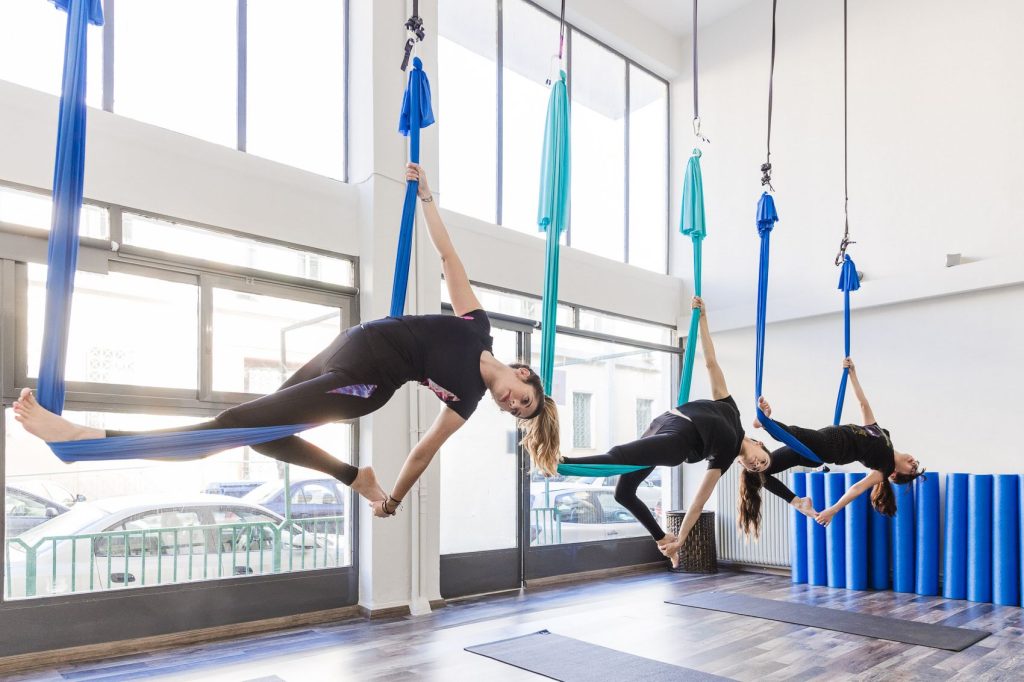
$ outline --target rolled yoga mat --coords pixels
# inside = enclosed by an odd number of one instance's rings
[[[939,473],[929,473],[914,480],[916,545],[915,564],[916,571],[915,592],[921,595],[939,595]]]
[[[845,557],[846,543],[845,537],[846,509],[844,508],[834,516],[826,529],[827,575],[827,583],[829,587],[841,588],[846,587],[846,561]],[[826,503],[830,507],[836,504],[846,491],[846,477],[844,473],[838,472],[831,472],[826,474],[825,480],[826,490]]]
[[[466,651],[484,656],[534,673],[565,682],[619,682],[623,680],[640,680],[655,682],[683,681],[710,682],[728,680],[727,678],[642,657],[541,630],[538,632],[499,641],[467,647]]]
[[[827,585],[826,529],[817,522],[806,523],[807,529],[807,551],[808,583],[817,586]],[[825,474],[821,472],[813,472],[807,474],[808,491],[815,509],[820,511],[826,507],[825,486]]]
[[[890,518],[879,513],[869,504],[868,520],[869,530],[869,582],[871,589],[886,590],[890,588],[890,546],[891,524]]]
[[[968,509],[967,576],[967,600],[979,602],[990,602],[992,598],[992,513],[993,477],[989,475],[977,475],[971,474],[968,481]]]
[[[795,509],[791,509],[791,574],[792,582],[796,584],[807,583],[808,577],[807,522],[814,523],[813,521]],[[807,486],[806,473],[798,472],[793,475],[792,482],[792,488],[797,497],[807,497]]]
[[[868,588],[868,526],[869,494],[863,494],[854,499],[846,508],[846,522],[845,535],[846,541],[845,556],[846,562],[845,569],[846,587],[852,589],[863,590]],[[846,474],[846,485],[848,489],[865,478],[866,474],[858,472]]]
[[[1017,475],[1001,474],[995,476],[993,502],[993,600],[994,604],[1016,606],[1020,605],[1020,577],[1019,518],[1020,514],[1019,479]]]
[[[669,600],[671,604],[700,608],[824,629],[869,637],[953,651],[960,651],[989,636],[988,632],[871,615],[843,609],[837,609],[750,596],[742,594],[708,591]]]
[[[968,500],[968,474],[956,473],[946,475],[945,499],[943,597],[950,599],[966,599]]]
[[[893,540],[893,590],[897,592],[914,592],[915,586],[915,552],[914,499],[912,485],[900,485],[892,484],[897,509],[894,521]]]

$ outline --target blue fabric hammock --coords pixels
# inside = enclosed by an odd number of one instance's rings
[[[399,133],[409,137],[409,157],[411,162],[420,163],[420,130],[434,123],[435,119],[432,111],[430,86],[420,58],[416,56],[413,60],[413,67],[409,74],[407,87],[404,94],[399,124]],[[397,250],[390,311],[390,316],[399,317],[404,314],[410,265],[418,186],[418,181],[408,180],[406,189]]]
[[[702,242],[706,235],[706,225],[700,160],[701,152],[695,148],[688,162],[684,180],[680,227],[681,234],[690,236],[693,245],[694,265],[694,294],[701,297],[702,279]],[[677,404],[682,405],[689,401],[700,318],[700,310],[692,309],[681,375]]]
[[[72,297],[77,257],[79,217],[82,204],[86,131],[86,29],[88,23],[102,25],[101,0],[53,0],[58,7],[68,12],[68,23],[54,181],[53,223],[49,241],[46,310],[42,357],[38,387],[38,399],[41,405],[58,414],[62,413],[65,388],[64,373]],[[232,448],[277,440],[311,428],[316,424],[297,424],[269,427],[214,429],[173,433],[159,433],[48,443],[55,455],[64,462],[149,458],[154,459],[194,459]],[[398,130],[410,138],[410,158],[419,162],[419,130],[434,123],[429,84],[420,59],[416,57],[403,100]],[[393,289],[392,315],[401,315],[404,309],[418,183],[410,181],[407,185]]]
[[[755,407],[758,419],[764,428],[774,439],[787,445],[802,455],[821,464],[821,459],[805,445],[764,414],[757,403],[762,393],[768,279],[769,271],[770,237],[774,225],[779,219],[772,196],[765,192],[761,196],[757,209],[757,227],[760,238],[760,253],[756,327],[755,390]]]
[[[842,266],[838,289],[844,292],[844,357],[849,357],[851,352],[850,292],[860,289],[860,283],[855,264],[849,256],[844,254],[844,258]],[[836,405],[833,424],[838,426],[841,421],[849,373],[849,369],[844,366],[841,378]]]

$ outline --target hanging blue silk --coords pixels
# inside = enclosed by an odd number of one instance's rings
[[[851,352],[850,292],[860,289],[860,283],[855,264],[849,256],[844,254],[844,261],[842,266],[838,289],[844,292],[844,357],[849,357]],[[841,421],[849,373],[849,369],[844,367],[841,378],[834,416],[834,425],[839,425]]]
[[[86,135],[86,116],[87,32],[88,24],[103,25],[101,0],[54,0],[56,7],[68,13],[53,185],[53,204],[49,242],[43,341],[38,386],[38,399],[45,408],[59,415],[63,410],[65,391],[64,377],[73,288],[77,262],[79,221],[83,195]]]
[[[414,57],[403,97],[401,114],[399,120],[399,133],[409,137],[409,157],[411,162],[420,163],[420,130],[436,122],[432,111],[430,85],[420,58]],[[404,313],[411,256],[418,186],[418,182],[409,179],[407,183],[400,228],[393,280],[393,288],[389,316],[398,317]]]
[[[778,216],[772,196],[764,191],[759,201],[757,211],[757,226],[760,237],[761,250],[760,255],[756,326],[755,389],[755,402],[757,417],[766,431],[774,438],[819,464],[822,460],[804,444],[764,414],[756,403],[762,394],[762,388],[766,323],[766,315],[770,246],[770,236]]]
[[[706,226],[700,157],[702,152],[695,148],[688,162],[683,185],[683,193],[680,228],[681,233],[691,237],[694,257],[694,294],[701,297],[702,281],[702,242],[706,235]],[[692,309],[681,375],[677,404],[681,405],[688,402],[690,393],[700,318],[700,310]]]

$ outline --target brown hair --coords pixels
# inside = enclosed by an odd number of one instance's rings
[[[521,443],[528,451],[534,466],[548,476],[557,475],[557,465],[561,461],[560,448],[560,428],[557,407],[553,399],[545,395],[541,379],[527,364],[515,363],[508,366],[514,369],[526,368],[530,372],[525,382],[535,389],[538,399],[538,406],[532,415],[518,419],[518,425],[525,432]]]
[[[761,508],[762,502],[761,493],[765,480],[765,475],[760,472],[752,472],[745,469],[740,472],[739,484],[738,525],[741,531],[748,536],[752,534],[755,538],[759,537],[761,518]]]
[[[873,486],[871,494],[871,503],[875,510],[886,516],[894,516],[897,511],[894,492],[890,483],[890,477],[885,477],[883,472],[883,477],[882,481]],[[892,475],[892,482],[899,484],[907,484],[924,475],[924,469],[920,469],[911,474],[906,474],[896,473]]]

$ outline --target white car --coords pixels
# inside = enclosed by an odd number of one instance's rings
[[[17,538],[7,539],[7,572],[3,587],[6,599],[120,589],[313,568],[344,566],[350,562],[347,539],[321,533],[296,523],[285,529],[283,518],[268,509],[229,496],[194,494],[184,496],[154,495],[113,497],[91,502],[81,502],[63,514],[37,526]]]
[[[533,508],[531,512],[531,544],[538,545],[582,542],[615,539],[647,535],[647,531],[627,509],[614,500],[614,486],[578,485],[550,491],[548,505],[544,505],[543,496],[533,496]]]

